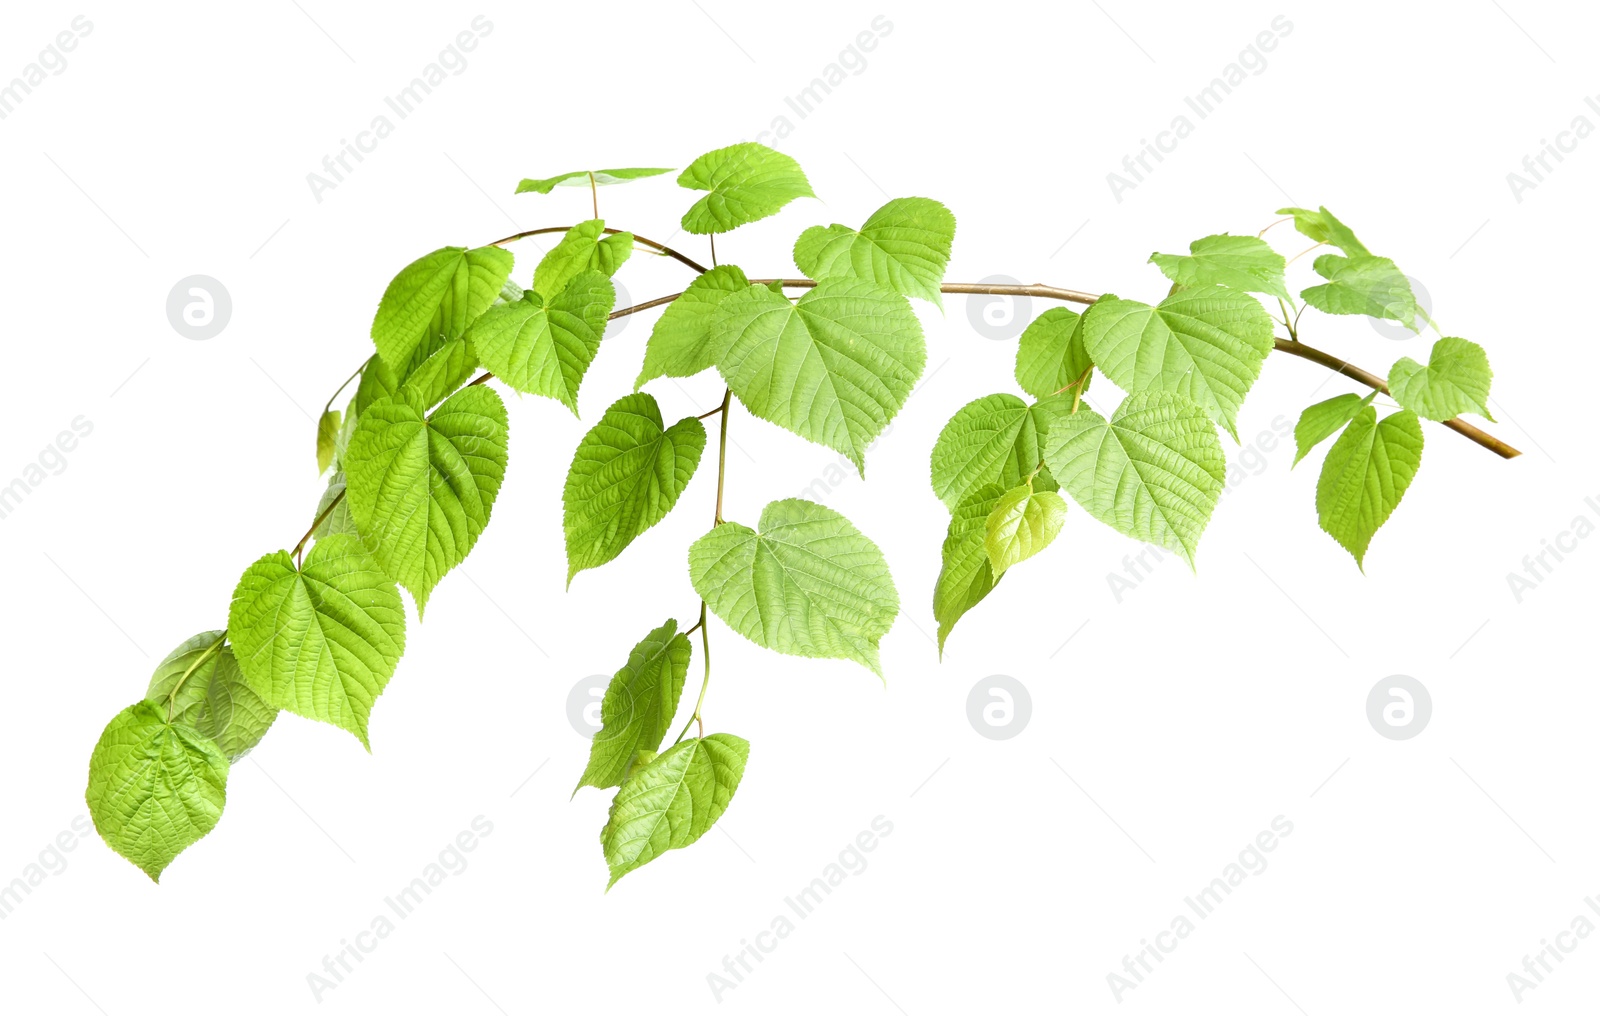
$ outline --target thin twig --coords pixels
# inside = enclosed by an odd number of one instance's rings
[[[723,503],[729,410],[731,395],[731,388],[726,388],[723,401],[718,409],[721,413],[720,426],[718,478],[714,525],[721,525],[724,520],[722,515]]]
[[[325,404],[323,415],[327,414],[330,410],[333,402],[348,385],[363,373],[375,354],[366,359],[334,392],[329,398]]]
[[[309,528],[296,545],[290,555],[296,559],[297,568],[299,566],[301,552],[316,530],[327,518],[333,510],[344,498],[348,489],[341,491],[317,517]]]
[[[964,283],[944,283],[940,288],[943,293],[965,294],[1028,296],[1092,305],[1100,298],[1095,294],[1039,284],[1025,285],[999,285]],[[1275,339],[1275,349],[1313,361],[1388,394],[1387,384],[1381,377],[1298,341]],[[1512,458],[1522,454],[1517,448],[1458,418],[1443,422],[1444,426],[1504,458]],[[615,311],[609,317],[613,319],[672,302],[683,294],[676,293]],[[786,288],[812,288],[818,284],[810,279],[752,279],[751,285],[769,285],[776,281]],[[481,384],[491,379],[492,374],[486,372],[471,383]],[[727,399],[722,406],[704,414],[703,418],[725,410]]]
[[[1386,395],[1391,394],[1385,379],[1332,355],[1297,342],[1275,337],[1274,348],[1311,361],[1351,378]],[[1514,458],[1522,454],[1519,450],[1505,442],[1458,418],[1443,421],[1443,425],[1506,459]]]
[[[665,245],[635,233],[633,237],[635,242],[658,251],[662,255],[669,256],[699,273],[708,271],[705,267],[683,254]],[[531,236],[555,233],[564,233],[570,230],[571,226],[555,226],[523,231],[491,242],[488,246],[502,246],[508,243]],[[627,231],[615,228],[606,227],[601,231],[610,236]]]

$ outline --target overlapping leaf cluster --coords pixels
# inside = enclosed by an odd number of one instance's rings
[[[1005,392],[976,399],[957,412],[939,436],[931,457],[932,488],[951,512],[933,603],[941,652],[956,622],[993,590],[1008,568],[1044,550],[1063,530],[1068,497],[1096,519],[1131,537],[1176,552],[1193,566],[1198,543],[1225,486],[1226,459],[1218,426],[1237,442],[1237,417],[1282,324],[1294,342],[1299,312],[1287,287],[1285,258],[1260,237],[1216,234],[1193,241],[1187,254],[1154,253],[1150,259],[1171,282],[1167,297],[1152,305],[1107,294],[1081,313],[1054,307],[1029,324],[1020,337],[1014,374],[1030,401]],[[1341,395],[1308,408],[1296,429],[1298,460],[1320,441],[1343,431],[1324,464],[1315,499],[1320,525],[1361,563],[1374,534],[1400,501],[1420,462],[1422,435],[1418,416],[1442,422],[1468,411],[1486,415],[1490,372],[1482,347],[1447,336],[1437,341],[1426,366],[1404,358],[1392,368],[1388,388],[1401,409],[1378,420],[1373,393]],[[1331,314],[1365,314],[1419,329],[1427,318],[1414,299],[1408,278],[1387,259],[1374,256],[1345,224],[1324,208],[1282,210],[1307,237],[1342,250],[1313,261],[1313,270],[1326,281],[1301,291],[1304,304]],[[1088,407],[1085,396],[1096,371],[1127,394],[1108,418]],[[1271,298],[1283,315],[1277,322],[1261,297]]]
[[[683,631],[672,617],[640,639],[610,682],[580,787],[616,789],[600,839],[611,881],[701,837],[731,804],[750,754],[743,737],[703,731],[710,615],[758,646],[792,656],[853,661],[881,675],[880,644],[900,612],[899,595],[879,547],[834,509],[799,498],[769,502],[753,526],[721,517],[726,431],[734,407],[845,455],[865,476],[865,452],[902,409],[925,369],[926,347],[912,299],[939,308],[956,218],[937,200],[892,199],[858,225],[813,226],[798,234],[792,254],[804,280],[754,280],[734,263],[708,269],[597,217],[574,224],[519,283],[512,254],[500,246],[440,248],[404,266],[382,294],[370,329],[374,347],[347,405],[318,419],[315,460],[327,480],[305,536],[293,548],[269,550],[242,572],[225,612],[227,625],[186,639],[155,668],[144,697],[112,718],[91,755],[87,800],[101,836],[153,879],[220,820],[230,764],[255,747],[282,710],[344,729],[370,749],[369,718],[406,648],[408,592],[419,622],[436,587],[469,556],[488,525],[508,468],[510,419],[498,387],[554,400],[574,413],[617,297],[612,278],[641,246],[693,265],[698,274],[655,323],[632,391],[611,402],[575,448],[563,490],[566,581],[616,560],[676,508],[709,454],[706,418],[720,414],[715,507],[710,528],[687,549],[688,580],[701,601],[698,622]],[[1190,563],[1224,486],[1224,444],[1274,342],[1294,341],[1298,315],[1282,256],[1256,235],[1197,239],[1186,255],[1152,254],[1171,289],[1155,304],[1106,295],[1080,313],[1057,306],[1032,321],[1020,337],[1014,376],[1023,394],[988,394],[962,407],[941,432],[931,455],[931,485],[951,514],[933,601],[941,653],[956,621],[992,592],[1008,571],[1046,550],[1066,532],[1069,501],[1118,532],[1178,552]],[[1399,408],[1380,417],[1372,394],[1341,394],[1305,409],[1296,428],[1297,460],[1336,434],[1315,490],[1319,522],[1358,561],[1415,476],[1422,447],[1421,419],[1448,421],[1467,411],[1487,416],[1491,370],[1480,346],[1446,336],[1423,363],[1401,358],[1386,385]],[[756,143],[708,151],[677,177],[699,195],[680,221],[689,234],[720,234],[774,215],[813,190],[794,160]],[[1304,235],[1340,250],[1312,262],[1320,281],[1299,293],[1308,307],[1431,325],[1393,261],[1375,256],[1328,210],[1284,209]],[[672,420],[645,385],[714,369],[728,387],[720,409]],[[524,180],[517,192],[605,186],[664,175],[669,169],[611,169]],[[704,670],[699,696],[675,740],[666,740],[682,707],[698,629]],[[1125,394],[1105,416],[1086,398],[1096,372]],[[1266,298],[1276,303],[1290,338],[1278,338]]]

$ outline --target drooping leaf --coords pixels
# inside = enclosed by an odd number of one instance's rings
[[[593,185],[604,186],[619,184],[672,172],[671,168],[622,168],[616,169],[568,172],[544,179],[522,179],[515,193],[535,192],[548,195],[556,186],[589,187],[592,179]]]
[[[355,536],[335,535],[315,543],[299,569],[285,550],[266,555],[245,571],[234,593],[229,614],[228,634],[248,686],[270,705],[346,729],[370,749],[366,729],[372,705],[391,677],[404,647],[405,613],[398,591]]]
[[[1152,254],[1148,259],[1178,286],[1189,287],[1220,285],[1242,291],[1263,293],[1286,300],[1290,297],[1284,281],[1285,258],[1259,237],[1217,234],[1191,242],[1189,255]]]
[[[819,281],[837,278],[858,278],[907,297],[918,297],[942,308],[940,287],[949,260],[956,227],[955,217],[944,205],[931,199],[916,197],[891,200],[873,213],[858,231],[837,223],[828,227],[814,226],[801,233],[794,246],[794,262],[807,277]]]
[[[636,390],[648,381],[660,376],[687,377],[714,366],[717,352],[711,325],[715,311],[730,296],[748,289],[751,285],[742,270],[733,265],[722,265],[698,276],[678,298],[670,304],[654,326],[646,347],[643,366],[635,383]]]
[[[1051,416],[1041,404],[1031,406],[1012,394],[1000,393],[979,398],[959,409],[941,431],[930,457],[932,487],[951,511],[975,491],[990,483],[999,483],[1003,489],[1011,489],[1036,470],[1041,463],[1044,435]],[[1041,489],[1055,489],[1053,482],[1041,475],[1038,485]]]
[[[445,343],[424,361],[402,381],[401,387],[411,389],[419,395],[424,406],[430,408],[436,405],[466,382],[477,368],[477,360],[469,342],[464,339],[454,339]]]
[[[1313,264],[1314,270],[1329,282],[1302,290],[1301,297],[1307,304],[1329,314],[1361,314],[1376,318],[1395,320],[1415,332],[1418,309],[1408,278],[1387,258],[1367,256],[1350,258],[1327,254],[1317,258]]]
[[[1487,402],[1493,375],[1486,353],[1480,345],[1460,338],[1442,337],[1432,347],[1427,366],[1403,357],[1391,368],[1388,380],[1391,393],[1397,403],[1426,419],[1442,422],[1470,411],[1493,421]]]
[[[340,427],[335,437],[333,463],[333,469],[335,473],[342,472],[342,460],[348,445],[349,439],[353,434],[357,420],[356,399],[352,395],[343,412]],[[375,355],[372,362],[378,362]]]
[[[484,366],[515,391],[555,398],[577,415],[577,395],[581,382],[598,349],[616,295],[611,281],[598,271],[588,271],[574,278],[546,307],[535,291],[528,291],[520,302],[491,308],[471,329],[468,336]]]
[[[727,808],[741,780],[749,753],[749,742],[734,735],[720,733],[684,740],[636,769],[618,791],[600,838],[610,874],[608,889],[620,878],[670,850],[689,846],[708,831]]]
[[[370,331],[380,357],[392,367],[401,367],[423,341],[440,336],[447,340],[460,337],[474,320],[496,299],[513,266],[513,254],[500,248],[491,246],[478,248],[446,247],[430,253],[407,266],[387,285]]]
[[[730,521],[715,527],[689,548],[690,578],[697,593],[730,628],[763,647],[798,657],[853,659],[881,675],[877,646],[898,613],[899,600],[886,563],[879,549],[840,514],[828,508],[799,498],[770,502],[762,513],[759,532]]]
[[[399,388],[403,380],[400,372],[386,364],[381,358],[374,355],[363,369],[352,405],[352,415],[358,418],[373,402],[392,396]]]
[[[341,424],[341,411],[329,409],[319,416],[317,429],[316,450],[319,475],[326,472],[333,463],[337,439]]]
[[[926,352],[920,325],[905,299],[858,280],[838,280],[821,283],[794,303],[764,287],[752,286],[725,299],[712,318],[713,343],[720,349],[716,363],[729,388],[753,414],[844,454],[864,473],[864,452],[903,405],[923,369]]]
[[[314,524],[313,537],[319,540],[338,533],[358,534],[358,530],[351,515],[348,499],[345,495],[347,487],[345,473],[337,470],[330,478],[328,484],[320,498],[311,518]]]
[[[1044,459],[1063,488],[1091,515],[1127,536],[1180,553],[1193,566],[1195,548],[1224,487],[1226,460],[1212,420],[1203,409],[1184,396],[1168,392],[1146,392],[1129,395],[1108,420],[1083,406],[1075,413],[1057,412],[1050,421],[1044,452]]]
[[[1298,464],[1317,444],[1341,430],[1356,414],[1373,402],[1379,392],[1373,390],[1364,397],[1351,393],[1343,394],[1307,407],[1302,413],[1294,429],[1297,451],[1294,464]]]
[[[1040,552],[1054,540],[1064,524],[1067,508],[1065,500],[1057,493],[1050,491],[1035,491],[1031,482],[1027,482],[1001,494],[986,521],[984,546],[994,576],[1002,576],[1008,568]]]
[[[679,175],[677,183],[684,188],[708,191],[682,217],[682,229],[693,234],[721,233],[775,214],[794,198],[815,197],[804,173],[792,158],[758,143],[744,142],[703,154]]]
[[[568,584],[580,570],[598,567],[616,558],[634,539],[661,520],[670,511],[695,472],[706,442],[704,425],[690,416],[665,429],[656,400],[647,393],[634,393],[617,400],[580,442],[568,473],[564,493],[564,530],[568,560]]]
[[[1139,302],[1103,297],[1085,312],[1084,343],[1096,366],[1115,384],[1131,393],[1153,390],[1175,392],[1196,403],[1236,438],[1236,414],[1272,346],[1273,322],[1257,299],[1244,293],[1220,287],[1199,287],[1176,292],[1154,307]]]
[[[1424,438],[1417,415],[1408,409],[1395,412],[1378,421],[1375,408],[1368,406],[1355,415],[1328,453],[1319,476],[1316,500],[1320,527],[1344,547],[1364,570],[1364,557],[1371,540],[1401,500],[1419,467]]]
[[[991,566],[986,544],[988,520],[1006,489],[997,483],[990,483],[973,492],[954,508],[941,551],[942,566],[934,589],[933,608],[938,627],[938,646],[941,656],[947,638],[958,620],[987,596],[999,581]]]
[[[535,271],[533,288],[547,304],[577,276],[588,271],[597,271],[607,277],[611,277],[632,254],[634,238],[630,232],[604,233],[604,219],[593,219],[573,225],[562,238],[540,261]]]
[[[167,722],[164,708],[142,701],[123,710],[106,726],[91,755],[86,799],[95,827],[107,844],[144,871],[154,882],[179,853],[208,833],[217,824],[224,806],[229,762],[215,744],[188,726]]]
[[[1083,320],[1080,315],[1064,307],[1055,307],[1046,311],[1028,325],[1021,335],[1016,358],[1015,376],[1020,388],[1039,400],[1074,390],[1081,396],[1089,387],[1092,361],[1084,344]],[[1080,377],[1084,380],[1081,389],[1075,389]]]
[[[212,631],[193,636],[170,653],[155,669],[146,692],[146,700],[160,709],[164,718],[170,709],[172,722],[191,728],[214,743],[230,761],[238,760],[258,743],[275,720],[279,710],[262,699],[245,682],[231,647],[225,644],[225,631]]]
[[[372,405],[361,418],[347,455],[347,495],[358,530],[370,540],[374,555],[385,571],[413,594],[421,616],[432,589],[447,572],[465,559],[487,523],[508,462],[507,411],[498,394],[486,386],[470,386],[454,394],[428,416],[423,398],[408,389]]]
[[[1315,211],[1302,208],[1289,207],[1278,210],[1276,214],[1293,216],[1297,230],[1316,242],[1329,244],[1338,248],[1351,258],[1369,256],[1370,252],[1355,236],[1351,230],[1324,206]]]
[[[647,635],[631,652],[625,665],[613,675],[601,704],[602,727],[592,741],[588,764],[575,790],[584,786],[603,788],[621,785],[637,752],[658,750],[675,714],[692,654],[692,644],[684,634],[678,633],[676,620],[670,620]]]

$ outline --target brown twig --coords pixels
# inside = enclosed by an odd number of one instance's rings
[[[671,257],[698,273],[703,273],[708,270],[702,265],[683,254],[665,245],[634,233],[634,241],[657,251],[663,255]],[[531,236],[555,233],[564,233],[570,230],[572,226],[555,226],[523,231],[493,241],[485,246],[501,246],[514,241]],[[602,231],[610,236],[628,231],[605,226]]]
[[[1332,355],[1299,342],[1276,338],[1273,345],[1277,351],[1285,352],[1311,361],[1366,385],[1386,395],[1391,394],[1384,378]],[[1506,459],[1514,458],[1522,454],[1520,450],[1457,417],[1443,422],[1443,426],[1456,432]]]

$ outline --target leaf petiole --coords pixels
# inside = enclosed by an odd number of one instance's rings
[[[176,695],[193,673],[214,653],[226,642],[227,633],[225,628],[215,641],[189,666],[170,691],[168,697],[166,722],[170,724],[172,719]]]

